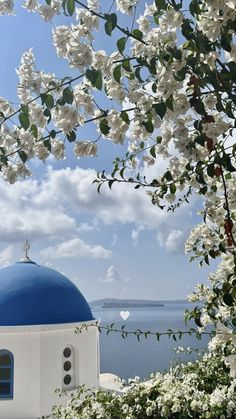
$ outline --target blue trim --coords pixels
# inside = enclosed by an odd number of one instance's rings
[[[8,364],[4,365],[4,363],[2,366],[0,361],[0,371],[4,369],[10,369],[10,378],[9,380],[3,379],[0,378],[0,383],[6,384],[10,383],[10,391],[7,393],[1,393],[0,391],[0,400],[11,399],[13,399],[14,385],[14,359],[13,354],[9,351],[5,349],[4,350],[0,350],[0,358],[2,354],[3,355],[7,355],[9,357],[10,361],[9,366]]]

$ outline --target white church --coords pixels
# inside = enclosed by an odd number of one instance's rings
[[[60,399],[55,393],[55,389],[66,390],[71,390],[80,385],[99,387],[100,368],[99,363],[99,336],[98,328],[94,325],[94,319],[89,306],[87,302],[79,290],[70,280],[60,273],[47,267],[40,266],[28,257],[28,243],[25,245],[25,257],[13,265],[0,269],[0,419],[36,419],[50,414],[53,405],[60,403]],[[79,334],[75,334],[75,328],[82,323],[90,326],[88,330],[84,330]]]

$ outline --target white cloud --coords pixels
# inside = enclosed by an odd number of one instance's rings
[[[179,230],[179,225],[183,225],[182,239],[184,240],[191,224],[191,205],[184,205],[172,215],[152,205],[144,190],[134,190],[133,185],[121,184],[114,184],[111,192],[105,185],[101,191],[101,196],[97,192],[96,187],[92,184],[97,175],[93,169],[71,168],[56,170],[49,167],[44,180],[38,181],[29,179],[10,185],[0,179],[0,192],[1,200],[0,215],[1,219],[0,230],[0,241],[12,243],[22,241],[27,237],[31,242],[42,239],[59,243],[63,236],[63,255],[67,253],[64,242],[68,248],[70,242],[77,238],[78,232],[98,231],[104,225],[130,224],[133,228],[132,237],[135,244],[138,240],[140,231],[145,230],[151,230],[158,233],[158,239],[160,243],[164,241],[168,251],[175,251],[171,236],[167,239],[172,230]],[[108,257],[108,251],[101,246],[92,246],[78,240],[78,248],[82,254],[89,254],[93,257]],[[173,240],[181,242],[180,234]],[[75,250],[69,249],[68,254],[72,252],[79,254]],[[113,246],[117,237],[113,235]]]
[[[158,235],[158,239],[161,246],[166,248],[167,252],[183,252],[184,245],[185,239],[185,235],[183,231],[177,229],[173,229],[166,234],[160,233]]]
[[[86,243],[82,240],[78,238],[75,238],[70,240],[66,241],[54,246],[49,247],[45,249],[41,252],[44,257],[49,259],[68,258],[82,258],[87,257],[97,259],[107,259],[111,257],[112,252],[106,249],[100,245],[91,245]]]
[[[0,252],[0,267],[2,268],[11,264],[12,259],[13,255],[13,245],[12,247],[11,245],[7,247]]]
[[[8,184],[1,179],[0,184],[0,194],[1,198],[0,215],[1,220],[0,227],[0,242],[22,242],[27,236],[32,242],[32,239],[60,237],[68,233],[72,233],[76,228],[76,222],[74,218],[65,212],[57,201],[57,206],[48,199],[44,204],[44,208],[34,203],[34,198],[44,186],[44,185],[32,180],[27,180],[11,185]]]
[[[140,226],[136,229],[133,229],[131,235],[132,240],[134,245],[136,246],[138,244],[139,240],[140,232],[141,232],[145,229],[144,226],[140,225],[142,226]]]
[[[116,269],[115,269],[114,265],[110,265],[107,270],[104,278],[103,279],[99,279],[100,282],[109,283],[120,281],[120,275]]]
[[[112,241],[111,246],[115,246],[117,243],[118,239],[118,235],[115,233],[113,233],[112,237]]]

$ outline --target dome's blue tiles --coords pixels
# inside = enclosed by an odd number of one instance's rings
[[[70,280],[60,273],[50,268],[37,265],[33,262],[19,262],[8,267],[0,269],[0,326],[31,325],[60,324],[94,320],[89,305],[79,290]]]

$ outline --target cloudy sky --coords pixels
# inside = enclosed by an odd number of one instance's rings
[[[104,187],[100,196],[92,184],[97,170],[110,169],[112,158],[123,151],[121,147],[107,143],[99,147],[99,158],[77,161],[69,151],[67,160],[59,163],[50,158],[46,164],[36,161],[31,165],[35,175],[30,179],[9,185],[0,179],[0,265],[4,266],[17,260],[22,256],[23,241],[27,238],[31,244],[30,257],[39,263],[45,264],[61,271],[77,284],[88,300],[106,297],[173,299],[184,298],[191,291],[195,283],[203,281],[207,274],[207,270],[200,270],[196,264],[190,264],[183,250],[184,242],[192,226],[201,221],[194,214],[200,204],[195,198],[190,205],[185,205],[174,214],[166,213],[154,207],[144,192],[125,185],[115,185],[111,191]],[[1,60],[0,73],[0,95],[12,101],[17,102],[16,94],[17,78],[15,71],[19,64],[20,58],[25,49],[33,47],[38,63],[38,68],[63,76],[68,74],[66,63],[57,59],[51,41],[52,24],[46,24],[38,17],[17,9],[18,15],[11,17],[0,17]],[[94,129],[87,126],[78,133],[84,139],[90,139]],[[103,39],[100,34],[98,43]],[[154,167],[158,172],[161,167]]]

